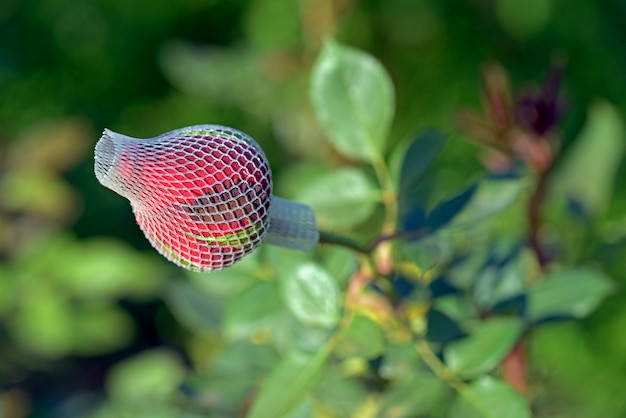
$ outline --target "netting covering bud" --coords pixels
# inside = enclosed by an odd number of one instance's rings
[[[272,196],[272,175],[267,159],[259,145],[249,136],[235,129],[217,125],[199,125],[172,131],[150,139],[131,138],[106,129],[95,147],[95,173],[99,182],[129,200],[139,226],[149,241],[163,256],[180,266],[195,271],[215,271],[231,265],[253,250],[262,242],[307,251],[317,243],[319,238],[313,211],[307,206]]]

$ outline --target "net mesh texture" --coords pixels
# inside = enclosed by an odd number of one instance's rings
[[[268,243],[305,250],[309,249],[317,242],[318,236],[313,213],[309,207],[272,196],[272,179],[268,162],[260,146],[249,136],[235,129],[216,125],[200,125],[172,131],[151,139],[132,138],[106,130],[96,146],[95,159],[95,173],[100,183],[128,199],[131,203],[138,225],[152,245],[169,260],[182,267],[196,271],[214,271],[230,266],[255,248],[266,238]]]

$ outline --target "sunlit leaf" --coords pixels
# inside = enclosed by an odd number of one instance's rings
[[[182,381],[185,375],[184,367],[180,358],[172,352],[164,349],[153,349],[124,360],[116,364],[108,374],[106,384],[109,395],[115,399],[127,401],[150,401],[165,397],[172,393]]]
[[[354,379],[335,374],[326,373],[322,378],[315,393],[315,397],[320,399],[324,406],[330,408],[340,416],[350,416],[365,400],[367,393],[363,386],[359,382]]]
[[[525,186],[525,181],[518,179],[486,179],[479,182],[476,189],[472,194],[471,199],[465,205],[459,214],[450,222],[450,226],[462,226],[476,223],[495,215],[512,205],[520,196]]]
[[[477,377],[495,368],[511,349],[523,330],[523,322],[517,318],[491,318],[481,322],[469,336],[459,341],[454,342],[446,346],[444,350],[444,356],[447,366],[455,373],[464,378],[470,378]]]
[[[92,297],[96,296],[113,298],[123,296],[143,296],[155,294],[166,276],[159,259],[135,252],[131,246],[117,239],[99,237],[81,241],[73,241],[69,237],[64,240],[60,239],[50,244],[59,247],[55,263],[49,267],[41,266],[54,272],[70,290],[73,294],[82,297]]]
[[[320,262],[327,271],[332,272],[333,277],[338,280],[340,285],[345,285],[349,279],[356,270],[359,264],[358,255],[353,251],[349,249],[337,246],[329,246],[321,248],[321,258]]]
[[[614,290],[615,286],[611,279],[596,270],[582,267],[584,268],[570,268],[549,273],[540,281],[532,285],[528,293],[528,306],[527,315],[530,320],[536,321],[547,318],[556,317],[569,317],[580,318],[586,316],[592,311]]]
[[[132,319],[128,313],[118,306],[95,303],[91,303],[78,309],[74,317],[73,325],[74,341],[73,354],[90,355],[106,354],[117,349],[125,347],[135,335]]]
[[[271,268],[271,277],[275,277],[278,275],[297,268],[303,264],[312,261],[312,254],[307,252],[292,250],[287,250],[281,247],[268,245],[260,248],[263,251],[262,256],[262,262]]]
[[[415,346],[410,342],[408,343],[396,343],[388,345],[380,368],[379,373],[384,379],[394,379],[398,380],[412,377],[416,369],[417,371],[421,364]]]
[[[343,331],[336,351],[340,355],[344,357],[358,357],[372,358],[381,354],[385,348],[384,343],[384,337],[379,325],[367,316],[357,314],[353,316],[349,324]]]
[[[54,291],[49,285],[42,284],[39,288],[30,290],[25,305],[14,316],[9,324],[9,331],[20,345],[40,355],[51,357],[57,357],[71,352],[73,344],[73,321],[74,317],[69,301],[64,295]]]
[[[306,324],[327,327],[333,327],[339,319],[340,309],[340,290],[336,282],[331,275],[318,264],[311,262],[305,262],[292,269],[288,269],[281,272],[281,293],[286,305],[296,318]]]
[[[368,54],[329,40],[324,47],[314,67],[310,85],[310,95],[317,118],[329,139],[338,150],[348,156],[364,160],[369,160],[382,154],[394,111],[394,92],[392,83],[387,73],[380,63]]]
[[[206,415],[187,412],[185,412],[178,407],[164,400],[159,401],[147,402],[140,403],[128,402],[110,402],[103,405],[95,411],[88,415],[88,418],[108,418],[112,417],[121,418],[204,418]],[[220,415],[210,417],[213,418],[227,418]]]
[[[296,352],[283,359],[272,371],[263,383],[247,418],[281,418],[292,412],[305,399],[312,393],[321,378],[324,367],[330,353],[330,348],[326,346],[314,353],[308,353]]]
[[[320,227],[329,229],[348,228],[364,221],[371,215],[380,199],[380,192],[374,184],[361,170],[354,168],[344,168],[329,172],[303,185],[299,193],[295,196],[295,200],[310,205],[314,210]]]
[[[232,299],[226,308],[224,320],[224,332],[231,338],[236,339],[249,338],[259,333],[270,333],[280,320],[285,310],[284,306],[281,300],[278,287],[275,283],[259,282]]]
[[[0,178],[0,207],[15,211],[25,211],[52,218],[66,218],[76,210],[76,196],[70,185],[61,178],[48,172],[35,167],[20,167],[10,171]]]
[[[309,418],[313,417],[314,406],[312,401],[310,397],[307,397],[297,406],[290,412],[284,416],[286,418]]]
[[[442,381],[433,375],[427,374],[414,373],[414,377],[403,381],[391,388],[383,397],[381,410],[378,416],[380,418],[411,418],[427,414],[441,399],[444,394],[446,388]]]
[[[332,335],[334,330],[331,328],[305,323],[291,315],[286,315],[279,324],[276,324],[272,331],[272,345],[281,353],[289,353],[295,351],[312,351],[324,346]]]
[[[319,161],[300,161],[287,167],[275,178],[275,184],[274,189],[277,194],[286,198],[295,198],[300,192],[303,186],[309,183],[314,179],[322,177],[329,172],[334,170],[329,165]]]
[[[449,417],[453,418],[530,418],[531,414],[527,403],[523,397],[513,389],[501,380],[488,376],[484,376],[466,387],[466,389],[462,391],[453,405]]]
[[[555,187],[564,190],[566,197],[582,208],[585,215],[589,217],[598,217],[605,213],[611,200],[616,176],[626,148],[626,132],[622,116],[614,106],[605,101],[598,101],[590,107],[586,124],[579,136],[565,156],[564,161],[554,180]]]
[[[234,48],[228,49],[211,46],[205,46],[195,45],[181,41],[172,41],[165,44],[160,52],[160,64],[164,74],[172,84],[188,94],[194,96],[205,97],[216,100],[222,103],[238,105],[245,109],[255,113],[265,114],[272,109],[272,97],[269,93],[269,83],[261,82],[262,62],[254,50],[247,48]]]

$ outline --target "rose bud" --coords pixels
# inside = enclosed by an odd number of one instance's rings
[[[155,249],[175,264],[194,271],[214,271],[232,265],[263,242],[301,250],[310,250],[317,242],[319,237],[313,212],[309,207],[272,196],[272,177],[267,159],[259,145],[249,136],[235,129],[216,125],[199,125],[172,131],[151,139],[131,138],[106,129],[95,147],[95,173],[99,182],[129,200],[139,226]]]

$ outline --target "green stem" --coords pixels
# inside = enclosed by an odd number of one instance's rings
[[[362,254],[369,255],[371,252],[370,248],[367,247],[358,242],[351,239],[347,237],[339,235],[324,231],[319,231],[319,242],[326,244],[331,244],[345,247],[353,250],[357,252]]]
[[[385,218],[383,226],[383,234],[387,234],[392,233],[395,229],[397,221],[397,214],[398,210],[397,203],[397,194],[386,163],[382,156],[377,156],[372,159],[372,165],[381,188],[383,203],[385,207]]]
[[[460,379],[451,371],[441,361],[433,351],[428,342],[420,338],[416,343],[416,349],[424,362],[433,372],[439,379],[461,394],[466,387],[466,383]]]
[[[535,254],[537,260],[541,268],[544,269],[550,260],[542,249],[540,234],[542,225],[541,212],[542,206],[547,190],[549,174],[549,169],[539,174],[536,187],[530,198],[528,205],[529,237],[529,244],[532,250]]]

